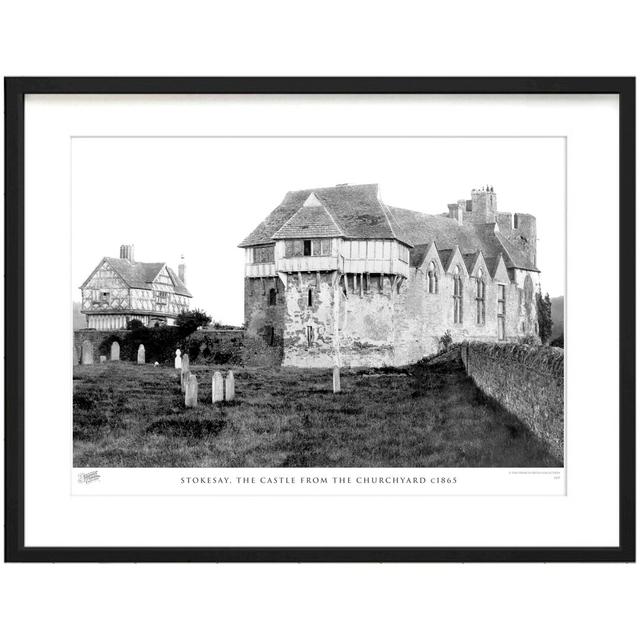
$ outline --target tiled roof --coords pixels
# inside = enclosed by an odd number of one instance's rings
[[[451,250],[458,246],[462,254],[475,255],[481,250],[485,259],[502,255],[508,268],[514,267],[537,270],[527,252],[499,231],[495,223],[465,223],[461,225],[455,220],[444,215],[430,215],[402,208],[388,206],[379,200],[377,184],[339,185],[334,187],[302,190],[288,192],[282,202],[239,246],[244,247],[271,243],[276,239],[291,237],[337,237],[368,239],[397,239],[413,247],[410,258],[412,266],[418,266],[429,245],[434,241],[439,251]],[[303,206],[312,193],[312,206]]]
[[[327,211],[325,207],[321,206],[304,206],[298,210],[272,237],[273,239],[292,238],[305,238],[338,237],[344,235]]]
[[[176,294],[183,295],[189,297],[193,296],[179,277],[173,270],[173,269],[167,266],[167,270],[173,282],[174,288]]]
[[[165,265],[165,263],[153,263],[131,262],[129,260],[118,258],[105,257],[104,259],[124,281],[126,285],[132,288],[145,289],[151,289],[153,282],[161,270]],[[173,283],[175,293],[191,297],[191,294],[184,284],[173,270],[167,266],[167,270]]]
[[[429,215],[405,209],[394,207],[389,207],[409,242],[415,246],[435,242],[438,250],[451,249],[458,245],[462,254],[476,254],[481,250],[485,258],[503,255],[507,268],[515,267],[532,270],[537,270],[527,254],[519,248],[496,229],[495,223],[467,223],[460,225],[456,220],[440,215]]]
[[[313,193],[329,214],[341,232],[335,234],[348,238],[371,239],[398,239],[405,242],[404,234],[395,228],[393,216],[389,213],[389,208],[381,202],[378,196],[378,185],[374,184],[364,185],[340,185],[333,187],[288,192],[283,201],[239,246],[243,247],[268,243],[272,242],[282,228],[301,208],[309,196]]]
[[[499,256],[495,257],[485,257],[485,262],[489,271],[490,276],[493,277],[495,276],[497,267],[499,262]]]
[[[498,241],[504,249],[512,264],[517,267],[527,268],[531,268],[535,269],[530,260],[526,252],[519,247],[518,247],[517,243],[511,240],[498,231],[495,235]],[[507,266],[511,266],[508,263]]]
[[[415,245],[410,251],[410,266],[416,268],[421,266],[429,249],[430,244],[423,244]]]
[[[475,264],[478,257],[478,252],[473,253],[469,253],[463,254],[463,259],[465,263],[468,272],[470,275]]]
[[[444,250],[438,250],[438,252],[442,265],[445,270],[449,267],[449,262],[454,251],[453,249],[446,249]]]

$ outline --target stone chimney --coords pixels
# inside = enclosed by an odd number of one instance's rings
[[[120,245],[120,258],[125,259],[132,263],[134,262],[134,245]]]
[[[449,217],[455,219],[459,225],[462,225],[464,221],[465,204],[465,200],[458,200],[457,202],[452,204],[448,204],[449,213]]]
[[[180,259],[180,263],[178,267],[178,275],[182,283],[186,285],[186,266],[184,260],[184,255],[181,255]]]

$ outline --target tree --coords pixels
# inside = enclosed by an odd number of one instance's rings
[[[187,335],[192,333],[199,327],[203,327],[209,325],[213,319],[200,309],[196,309],[192,311],[184,311],[179,314],[176,320],[176,325]]]
[[[129,330],[136,330],[141,328],[144,326],[142,322],[140,320],[136,319],[132,319],[127,322],[127,324],[126,328]]]
[[[540,291],[536,295],[537,316],[539,331],[539,336],[543,344],[548,344],[551,337],[553,323],[551,315],[551,300],[548,293],[543,297]]]

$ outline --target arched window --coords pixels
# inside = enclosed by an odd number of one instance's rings
[[[454,307],[454,323],[461,324],[463,320],[463,301],[462,297],[463,287],[461,271],[459,265],[457,265],[454,272],[454,291],[453,295]]]
[[[438,293],[438,278],[435,264],[432,260],[429,264],[428,273],[428,293]]]
[[[485,324],[486,300],[485,301],[486,286],[483,277],[483,272],[481,268],[478,271],[476,283],[476,320],[477,324]]]
[[[307,305],[308,307],[312,307],[313,305],[313,291],[310,287],[308,290],[308,294]]]
[[[275,288],[271,288],[269,291],[269,306],[275,306],[277,301],[277,293]]]

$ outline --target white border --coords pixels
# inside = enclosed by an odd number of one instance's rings
[[[344,545],[545,546],[618,545],[617,329],[618,289],[609,271],[589,268],[596,263],[593,247],[606,247],[607,264],[616,265],[618,248],[618,185],[617,98],[610,96],[458,96],[426,96],[182,97],[31,97],[26,99],[25,302],[27,343],[25,349],[25,448],[25,543],[30,545],[208,545]],[[68,492],[69,453],[60,430],[70,423],[69,385],[60,373],[59,362],[70,361],[70,307],[60,294],[68,267],[60,257],[70,255],[69,210],[69,135],[370,135],[562,135],[568,139],[568,272],[571,296],[568,302],[567,348],[571,356],[567,398],[571,444],[567,461],[571,474],[567,498],[370,497],[366,498],[212,498],[72,498]],[[594,351],[592,332],[591,291],[608,291],[607,345]],[[62,338],[44,360],[38,339],[43,308],[47,309],[48,333],[69,337],[68,350]],[[42,273],[54,269],[59,287],[42,288]],[[606,371],[606,377],[588,374]],[[321,108],[323,118],[313,117]]]

